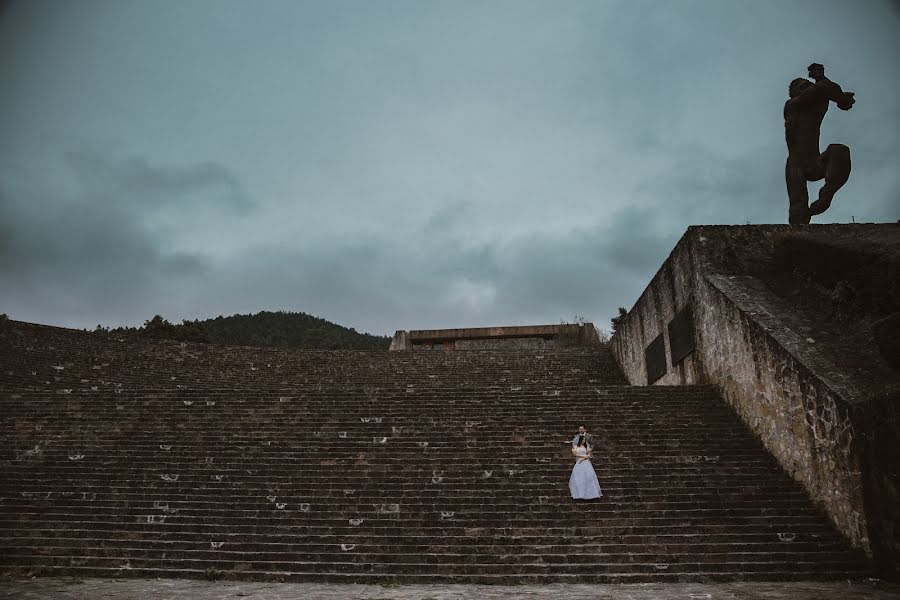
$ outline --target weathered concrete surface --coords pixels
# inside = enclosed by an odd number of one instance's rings
[[[704,379],[701,365],[697,360],[697,352],[690,353],[677,365],[672,365],[669,354],[670,344],[666,335],[667,326],[676,313],[691,302],[700,277],[697,257],[692,247],[692,227],[681,239],[633,307],[623,319],[610,343],[622,369],[632,385],[648,385],[644,352],[648,345],[662,333],[666,339],[666,374],[653,383],[660,385],[674,385],[700,383]],[[695,311],[695,323],[701,315]]]
[[[897,435],[898,374],[879,353],[878,345],[857,319],[850,333],[845,319],[823,319],[823,305],[843,287],[850,286],[857,301],[850,313],[870,311],[874,318],[896,311],[897,283],[888,281],[866,286],[852,265],[859,263],[870,269],[868,279],[896,272],[895,257],[900,246],[900,225],[863,225],[690,227],[623,321],[610,344],[631,384],[647,385],[644,350],[661,333],[666,340],[667,372],[656,384],[713,383],[790,474],[825,508],[840,531],[856,546],[873,555],[881,573],[897,573],[900,531],[900,485],[895,464],[900,463],[900,444]],[[853,274],[835,275],[835,269],[817,269],[813,252],[808,258],[813,280],[835,286],[818,292],[819,302],[798,303],[796,289],[784,297],[777,295],[770,274],[786,266],[776,249],[797,246],[806,249],[825,245],[832,249],[831,263],[839,262],[844,248],[864,247],[847,261]],[[693,306],[695,350],[677,365],[671,365],[667,326],[682,307]],[[786,267],[791,278],[802,265],[800,259]]]
[[[853,442],[856,435],[849,408],[840,393],[845,387],[829,385],[833,375],[817,364],[818,357],[811,351],[793,353],[789,350],[815,345],[791,330],[778,327],[764,303],[753,300],[764,296],[764,287],[756,280],[740,282],[736,279],[710,275],[710,285],[698,288],[698,302],[707,307],[706,317],[698,322],[698,335],[703,337],[702,360],[707,366],[708,376],[722,387],[723,394],[748,425],[766,442],[766,446],[792,476],[802,482],[812,497],[825,507],[838,527],[856,545],[868,550],[870,546],[864,513],[863,487],[858,454]]]
[[[37,578],[0,581],[0,598],[22,600],[98,600],[106,598],[121,600],[162,600],[177,599],[200,600],[222,600],[240,598],[251,600],[292,600],[301,599],[336,600],[453,600],[464,599],[507,600],[514,598],[585,600],[891,600],[900,598],[900,585],[876,580],[853,582],[798,582],[764,583],[594,585],[572,584],[505,586],[463,585],[420,585],[398,586],[331,584],[287,584],[244,582],[209,582],[190,580],[121,580],[99,579]]]
[[[442,349],[470,350],[531,349],[595,345],[599,343],[599,338],[596,328],[591,323],[575,324],[545,325],[498,327],[396,331],[389,350],[430,350],[436,345]]]
[[[532,337],[520,337],[518,338],[493,338],[471,339],[458,339],[453,342],[453,349],[460,350],[533,350],[552,349],[557,347],[556,339],[552,338]]]
[[[442,339],[483,338],[521,337],[540,336],[556,336],[564,325],[534,325],[532,326],[492,327],[423,330],[409,330],[409,336],[411,341]]]

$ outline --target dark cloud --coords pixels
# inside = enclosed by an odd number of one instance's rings
[[[171,302],[165,307],[176,317],[195,315],[208,316],[268,308],[307,311],[365,331],[389,333],[398,328],[458,327],[570,320],[577,315],[592,319],[605,328],[618,305],[631,305],[681,232],[656,235],[652,230],[660,228],[657,217],[634,208],[619,212],[603,228],[570,231],[559,235],[542,234],[477,244],[467,244],[465,222],[443,229],[438,236],[433,227],[403,238],[370,237],[353,240],[338,239],[302,248],[259,247],[217,267],[205,280],[207,294],[193,306]]]
[[[690,224],[785,222],[783,114],[787,84],[813,60],[826,64],[829,75],[858,94],[855,110],[827,115],[821,142],[845,142],[853,148],[854,174],[822,221],[897,219],[900,89],[893,62],[900,49],[900,25],[891,4],[818,1],[736,3],[687,0],[668,4],[645,1],[363,3],[351,10],[327,3],[249,4],[225,0],[215,11],[204,3],[63,3],[32,0],[0,15],[0,194],[0,309],[18,318],[72,325],[137,323],[157,312],[175,320],[278,308],[310,312],[362,330],[389,334],[394,328],[515,324],[587,317],[604,327],[619,305],[630,306]]]
[[[677,224],[684,228],[691,224],[728,223],[757,223],[780,222],[786,211],[787,196],[784,191],[783,168],[786,152],[781,143],[774,142],[738,157],[721,156],[701,145],[669,145],[657,147],[654,151],[663,157],[661,167],[637,187],[639,195],[651,204],[667,226]]]
[[[12,5],[15,0],[0,0],[0,24],[5,19]]]
[[[143,158],[131,156],[116,163],[94,151],[66,152],[66,163],[76,177],[77,183],[97,201],[106,201],[116,204],[140,205],[145,209],[183,209],[201,204],[227,212],[248,212],[255,206],[234,175],[221,165],[207,162],[186,167],[153,165]]]
[[[218,165],[166,168],[136,158],[118,162],[104,160],[95,154],[68,154],[67,172],[75,177],[77,185],[30,180],[27,186],[9,176],[0,179],[0,287],[5,310],[22,318],[40,321],[42,314],[69,312],[95,321],[133,319],[153,305],[153,297],[175,287],[197,285],[211,268],[210,259],[200,250],[172,235],[183,215],[200,214],[211,205],[217,213],[240,214],[252,206],[233,175]]]

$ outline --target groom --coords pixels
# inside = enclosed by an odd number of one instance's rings
[[[585,436],[585,445],[590,449],[593,445],[593,435],[587,432],[585,425],[581,424],[578,429],[578,434],[573,438],[572,443],[573,448],[577,447],[580,436]]]

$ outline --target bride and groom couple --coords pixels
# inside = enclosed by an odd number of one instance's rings
[[[569,486],[572,497],[577,500],[587,500],[600,498],[602,494],[597,476],[591,463],[593,442],[593,436],[587,432],[585,425],[580,425],[577,434],[572,441],[572,453],[576,459],[569,482]]]

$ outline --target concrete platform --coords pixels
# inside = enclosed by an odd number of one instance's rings
[[[0,579],[0,599],[33,600],[99,600],[104,599],[127,600],[171,600],[175,599],[206,600],[242,599],[259,600],[317,599],[322,600],[448,600],[470,599],[489,600],[531,599],[610,600],[891,600],[900,598],[900,585],[872,579],[862,581],[761,583],[595,585],[573,584],[506,586],[464,585],[408,585],[284,584],[256,582],[212,582],[170,579],[102,579],[46,578],[16,579]]]

